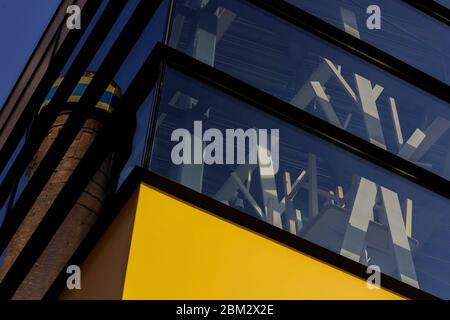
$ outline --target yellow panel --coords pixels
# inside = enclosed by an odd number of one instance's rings
[[[129,253],[132,233],[138,197],[137,190],[128,201],[102,236],[81,266],[82,274],[82,281],[81,290],[73,290],[65,289],[58,298],[62,300],[120,300],[122,296],[125,279],[126,269]]]
[[[123,299],[402,299],[402,297],[384,289],[368,290],[365,281],[260,235],[171,197],[145,185],[141,184],[123,295]]]

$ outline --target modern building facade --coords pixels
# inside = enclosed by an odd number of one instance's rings
[[[360,0],[215,0],[87,1],[63,1],[0,113],[0,297],[8,299],[404,299],[450,298],[450,10],[444,1]],[[82,29],[69,31],[65,25],[66,9],[71,3],[81,6]],[[68,266],[81,267],[81,289],[67,289]],[[369,288],[366,279],[380,271],[380,289]],[[371,28],[370,16],[380,10],[381,28]]]

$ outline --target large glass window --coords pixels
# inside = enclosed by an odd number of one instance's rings
[[[336,0],[332,1],[326,0],[286,0],[290,3],[363,40],[382,50],[446,83],[450,84],[450,29],[444,24],[400,0],[373,1],[369,0]],[[376,4],[380,9],[381,24],[379,29],[369,29],[366,24],[370,14],[367,13],[368,8]],[[369,10],[372,14],[376,11]]]
[[[199,60],[225,72],[331,123],[445,178],[450,180],[450,108],[449,104],[328,42],[274,16],[268,12],[241,0],[195,1],[178,0],[176,6],[170,40],[171,46]],[[422,61],[430,61],[425,55],[420,55]]]
[[[448,200],[319,138],[187,76],[170,68],[166,72],[156,118],[156,126],[150,164],[151,170],[251,215],[365,265],[378,265],[382,272],[443,298],[450,298],[450,204]]]

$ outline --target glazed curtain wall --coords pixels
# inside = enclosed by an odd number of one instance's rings
[[[231,75],[299,108],[327,121],[442,177],[450,180],[450,105],[444,101],[318,37],[273,15],[269,12],[242,0],[219,0],[215,1],[176,1],[170,40],[171,46],[197,59]],[[420,61],[433,63],[441,61],[444,65],[449,63],[447,58],[432,58],[430,53],[419,57]],[[314,7],[320,8],[320,3],[314,2]],[[440,45],[447,46],[445,39]],[[449,51],[442,49],[443,55]],[[446,69],[440,65],[439,70]]]
[[[332,1],[322,0],[286,0],[290,3],[320,18],[329,23],[378,48],[450,85],[450,28],[443,23],[409,5],[401,0],[387,0],[378,2],[369,0],[336,0]],[[366,27],[366,21],[370,15],[366,11],[370,5],[378,5],[380,9],[381,23],[381,29],[371,30]]]
[[[150,165],[150,170],[249,214],[363,264],[379,266],[382,272],[442,298],[450,298],[449,246],[450,204],[447,200],[394,174],[276,118],[243,102],[169,67],[165,72],[155,125]],[[279,129],[279,165],[278,172],[260,161],[256,164],[204,164],[174,164],[172,153],[180,141],[172,137],[174,130],[181,128],[188,130],[195,141],[194,121],[201,121],[203,133],[209,129],[219,130],[225,136],[226,129]],[[235,143],[232,147],[236,155],[242,146]],[[223,151],[232,142],[223,140]],[[204,147],[217,140],[203,140]],[[248,139],[244,148],[252,148]]]

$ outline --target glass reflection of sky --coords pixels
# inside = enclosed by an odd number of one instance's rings
[[[371,0],[285,0],[288,2],[314,15],[339,28],[343,29],[344,24],[341,15],[341,8],[352,12],[357,22],[360,38],[378,48],[450,85],[450,29],[443,23],[407,4],[398,0],[375,1]],[[381,30],[369,30],[366,26],[367,15],[366,10],[371,5],[379,5],[381,12]],[[439,0],[444,5],[445,1],[449,5],[449,0]]]

